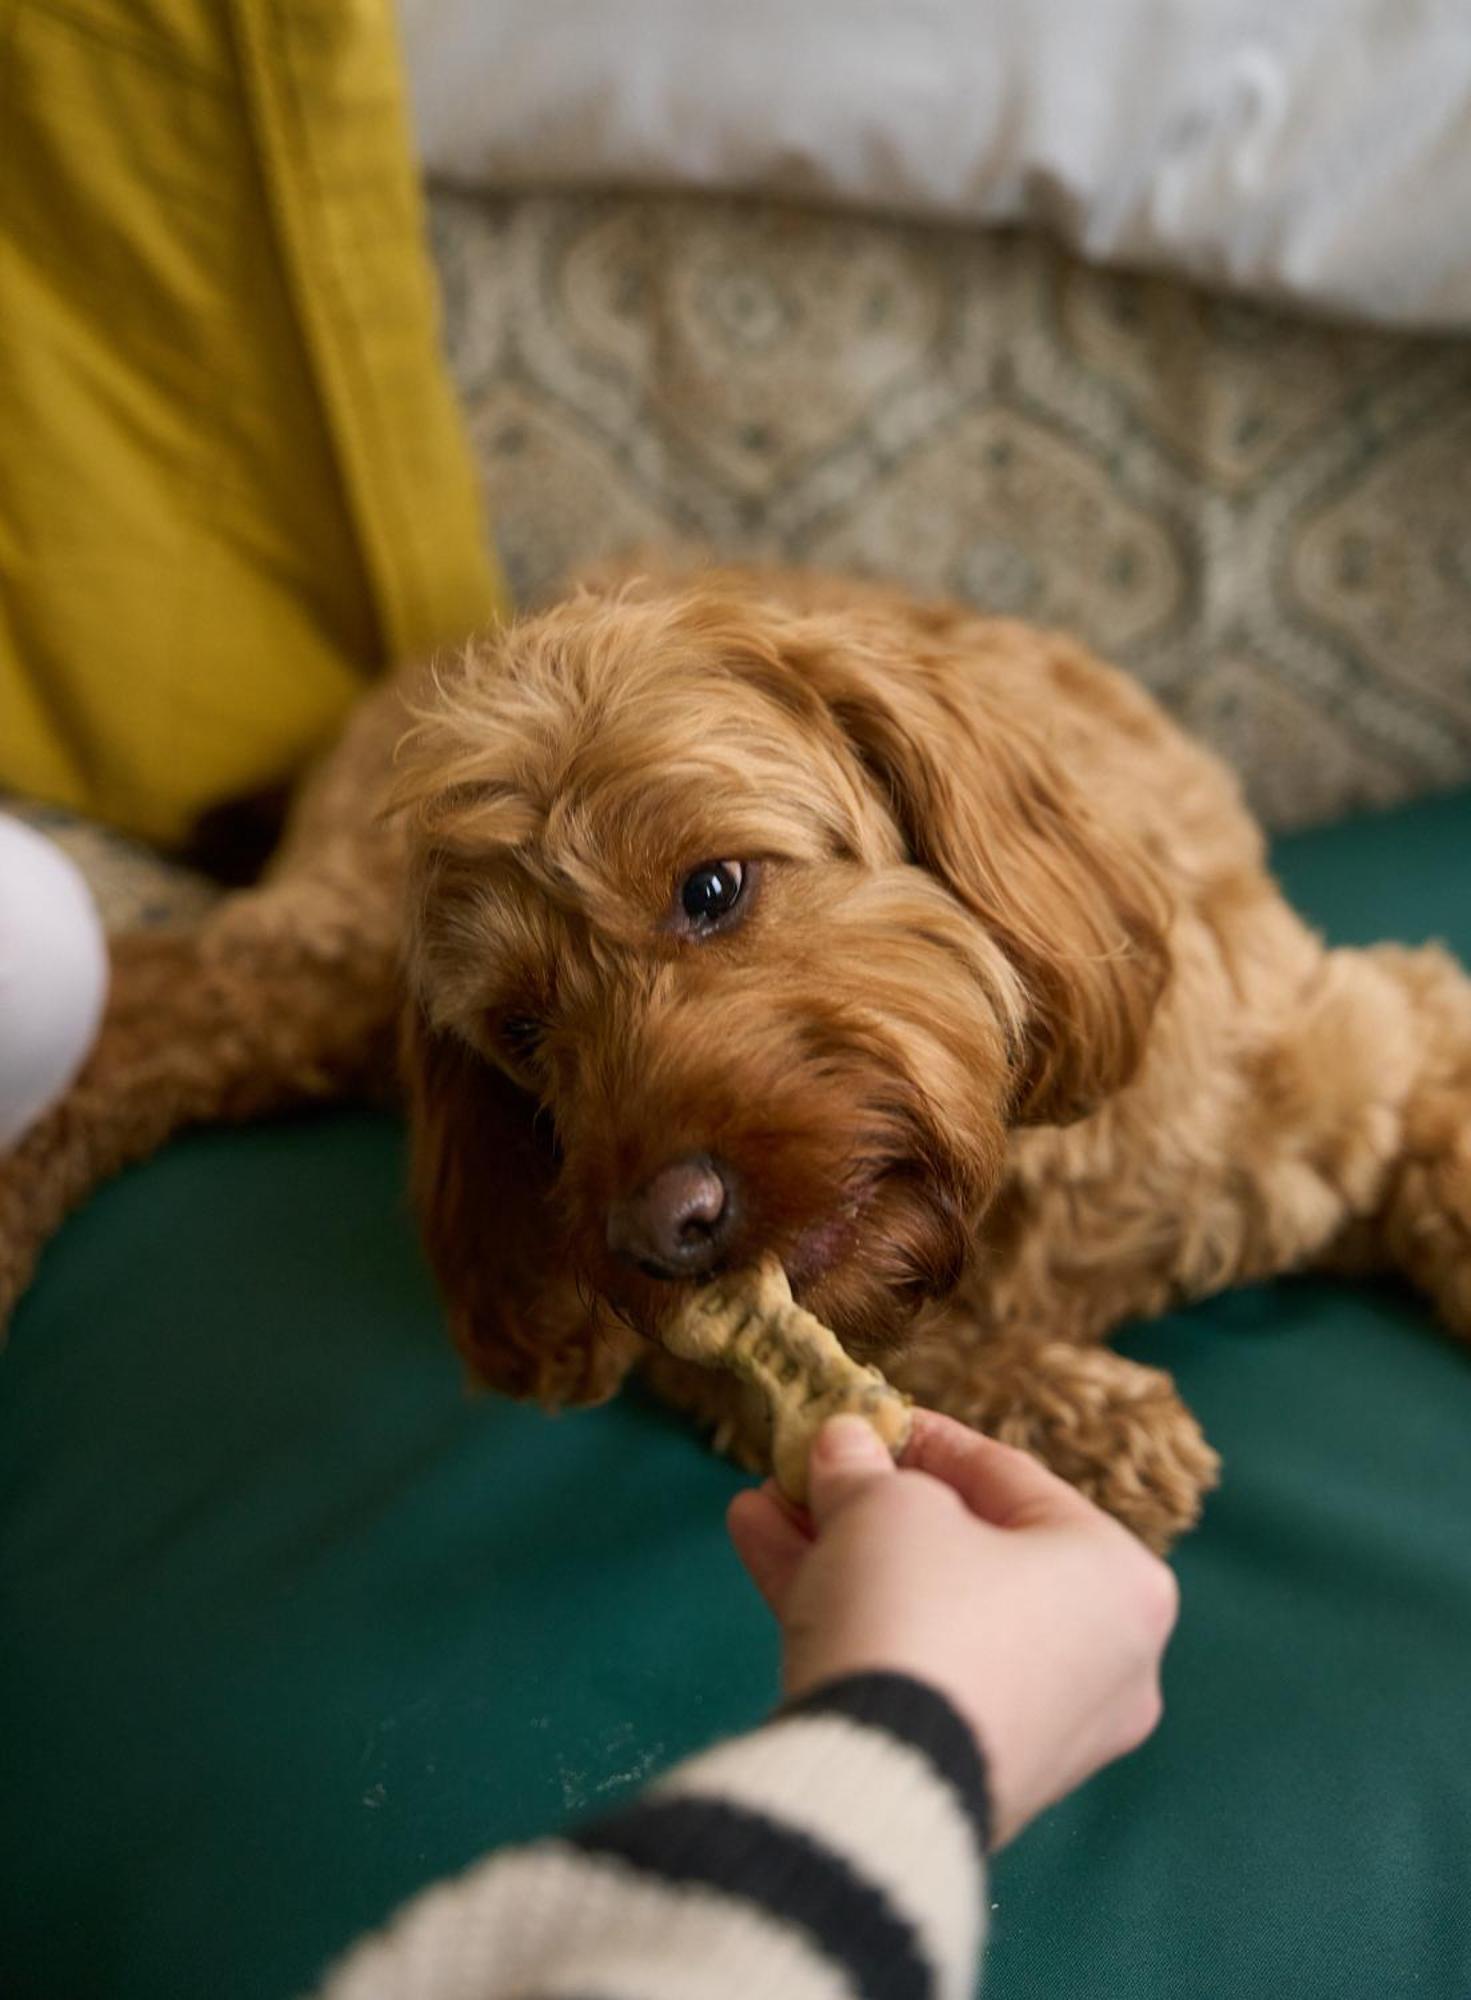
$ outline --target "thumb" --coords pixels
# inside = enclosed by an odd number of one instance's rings
[[[809,1511],[820,1529],[875,1480],[894,1476],[895,1469],[889,1451],[870,1424],[857,1415],[845,1414],[828,1419],[814,1440],[809,1463]]]

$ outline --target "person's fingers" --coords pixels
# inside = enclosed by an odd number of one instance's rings
[[[911,1436],[902,1462],[908,1468],[921,1470],[949,1485],[977,1516],[997,1526],[1010,1528],[1071,1523],[1093,1518],[1097,1512],[1090,1502],[1025,1451],[990,1439],[955,1420],[928,1409],[915,1408]]]
[[[784,1493],[774,1477],[767,1477],[757,1490],[780,1514],[794,1525],[809,1542],[814,1539],[815,1531],[811,1517],[807,1510],[791,1499]]]
[[[772,1613],[780,1619],[796,1570],[811,1546],[810,1538],[773,1493],[765,1487],[741,1491],[727,1508],[727,1528],[737,1554]]]
[[[860,1492],[867,1489],[875,1479],[892,1478],[895,1468],[888,1450],[871,1425],[856,1415],[841,1415],[825,1422],[813,1443],[808,1467],[809,1509],[819,1530]]]

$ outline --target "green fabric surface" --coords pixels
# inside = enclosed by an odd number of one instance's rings
[[[0,1988],[14,2000],[285,2000],[408,1892],[483,1851],[606,1807],[691,1747],[760,1716],[776,1685],[773,1633],[723,1540],[722,1503],[740,1482],[673,1420],[637,1398],[562,1419],[462,1394],[400,1196],[401,1138],[389,1119],[344,1115],[189,1139],[108,1190],[63,1232],[19,1314],[0,1382]],[[1471,1991],[1471,1355],[1436,1334],[1416,1302],[1395,1290],[1298,1281],[1240,1293],[1133,1333],[1127,1351],[1170,1366],[1226,1459],[1225,1485],[1178,1559],[1185,1609],[1167,1669],[1167,1719],[1152,1743],[1031,1829],[994,1867],[988,2000],[1235,2000],[1276,1993],[1302,2000],[1464,2000]],[[1471,794],[1283,844],[1281,869],[1296,899],[1344,939],[1441,936],[1471,954]]]

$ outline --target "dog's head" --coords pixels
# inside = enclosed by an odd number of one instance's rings
[[[926,643],[879,612],[800,616],[709,584],[618,598],[586,596],[489,638],[445,671],[404,752],[399,793],[412,825],[406,1044],[421,1219],[459,1342],[479,1375],[514,1392],[575,1401],[606,1393],[681,1292],[713,1271],[774,1250],[802,1300],[860,1354],[882,1353],[922,1302],[955,1285],[998,1180],[1009,1126],[1077,1119],[1130,1078],[1165,974],[1162,903],[1152,871],[1095,822],[1081,790],[942,638]]]

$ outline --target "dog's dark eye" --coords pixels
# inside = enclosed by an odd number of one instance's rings
[[[692,925],[698,927],[713,924],[730,913],[740,901],[745,886],[746,872],[744,864],[733,861],[704,864],[692,871],[682,883],[680,898],[682,911]]]
[[[523,1066],[535,1058],[542,1038],[542,1025],[535,1017],[528,1014],[511,1014],[502,1018],[497,1032],[501,1049],[511,1063]]]

